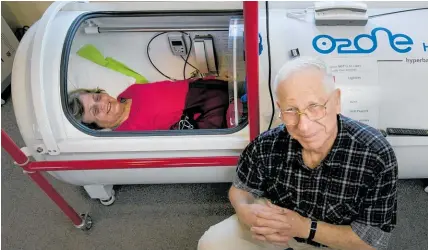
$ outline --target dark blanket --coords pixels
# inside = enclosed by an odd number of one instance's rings
[[[214,79],[199,79],[189,83],[189,90],[187,94],[185,108],[180,120],[170,128],[174,130],[193,129],[218,129],[227,128],[226,119],[226,114],[229,104],[228,82]]]

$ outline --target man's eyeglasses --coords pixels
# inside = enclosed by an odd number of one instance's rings
[[[330,99],[330,96],[324,104],[312,104],[310,105],[302,111],[301,111],[297,109],[293,108],[289,110],[281,110],[279,114],[279,118],[281,118],[285,125],[292,126],[296,125],[299,123],[301,115],[306,114],[307,118],[312,121],[316,121],[326,116],[327,112],[326,109],[327,109],[326,105]]]

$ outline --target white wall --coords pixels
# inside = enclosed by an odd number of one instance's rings
[[[428,22],[428,10],[409,12],[391,15],[370,19],[366,26],[356,27],[318,27],[314,25],[313,16],[313,11],[309,9],[305,20],[298,20],[287,17],[286,13],[291,10],[292,3],[270,3],[270,36],[272,63],[272,81],[283,64],[290,59],[289,54],[290,49],[299,48],[301,55],[320,56],[327,58],[350,58],[365,57],[377,60],[378,85],[381,91],[375,98],[380,103],[378,117],[379,121],[378,128],[395,127],[428,128],[428,114],[426,106],[426,101],[428,97],[428,63],[407,63],[406,59],[428,58],[428,48],[424,51],[422,43],[428,44],[428,33],[423,25]],[[390,30],[393,34],[402,33],[411,37],[414,43],[410,52],[402,54],[394,52],[389,45],[387,34],[383,32],[377,33],[378,47],[372,54],[340,54],[333,52],[328,55],[320,55],[312,46],[312,39],[319,34],[327,34],[334,37],[347,38],[353,40],[355,36],[364,33],[369,34],[375,27],[384,27]],[[267,128],[268,120],[271,111],[268,92],[265,87],[261,93],[261,105],[262,121],[262,130]],[[266,42],[264,42],[265,50],[260,59],[261,83],[267,82],[268,71]],[[266,41],[265,16],[265,10],[261,8],[259,19],[259,28],[263,35],[264,41]],[[384,2],[381,9],[369,9],[369,15],[394,11],[403,9],[396,9],[386,8],[390,2]],[[362,45],[371,47],[369,42],[362,40]],[[386,62],[381,60],[404,60],[397,62]],[[428,2],[415,4],[419,7],[424,4],[427,8]],[[312,6],[311,2],[305,4],[304,8]],[[293,11],[301,11],[305,9],[293,9]],[[259,7],[264,8],[264,2]],[[398,5],[391,2],[391,6]],[[401,6],[407,4],[402,2]],[[412,8],[409,4],[407,7]]]
[[[36,21],[40,19],[40,18],[48,7],[52,4],[52,1],[2,1],[1,3],[2,11],[1,9],[2,15],[6,21],[13,30],[25,26],[29,26],[33,25]]]

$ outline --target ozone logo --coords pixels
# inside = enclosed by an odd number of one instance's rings
[[[399,53],[406,53],[412,50],[413,41],[410,37],[404,34],[397,34],[393,35],[391,31],[383,27],[379,27],[372,30],[370,34],[360,34],[354,38],[353,43],[350,39],[344,38],[334,38],[328,35],[319,35],[314,38],[312,42],[312,47],[318,52],[322,54],[328,54],[332,52],[337,48],[337,52],[340,54],[366,54],[371,53],[377,49],[378,43],[376,34],[380,31],[384,31],[388,36],[389,44],[393,50]],[[362,48],[360,42],[361,38],[369,39],[371,48]]]

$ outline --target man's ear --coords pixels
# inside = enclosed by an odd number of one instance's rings
[[[281,110],[280,104],[277,100],[275,103],[276,103],[276,108],[279,113]]]
[[[339,114],[341,113],[341,91],[338,87],[335,91],[335,95],[334,93],[335,99],[335,105],[336,113]]]
[[[280,104],[277,100],[275,102],[278,109],[281,109]]]

